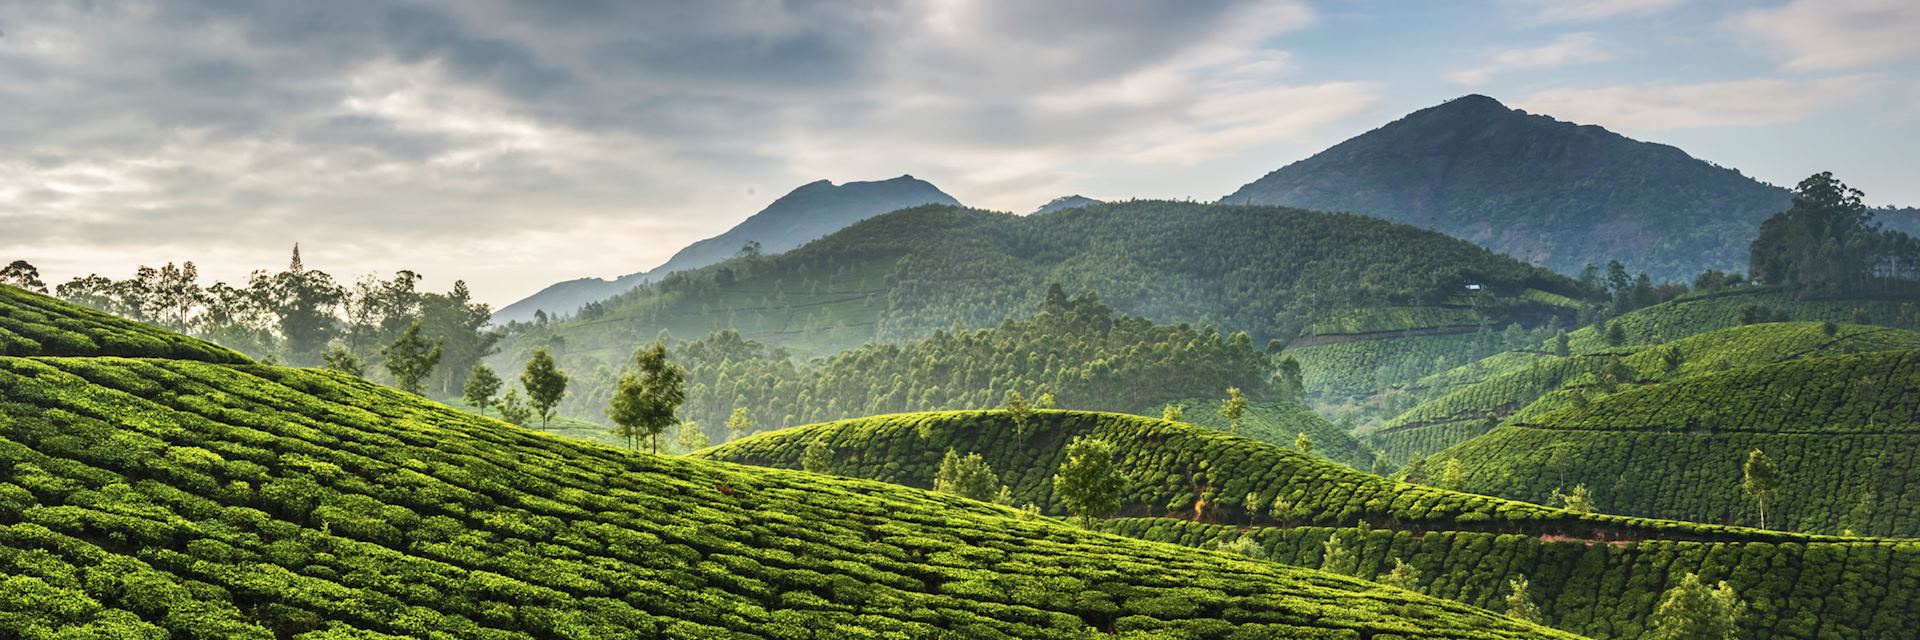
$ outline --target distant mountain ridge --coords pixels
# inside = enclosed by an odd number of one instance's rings
[[[1279,205],[1329,211],[1349,211],[1437,230],[1563,273],[1576,273],[1586,264],[1619,260],[1631,269],[1667,279],[1688,278],[1706,268],[1745,270],[1748,245],[1764,218],[1789,206],[1790,192],[1694,157],[1675,147],[1634,140],[1593,125],[1581,125],[1512,109],[1487,96],[1468,95],[1419,111],[1272,172],[1221,199],[1222,203]]]
[[[658,267],[613,279],[585,278],[557,283],[525,299],[503,307],[492,317],[495,323],[532,320],[537,310],[551,314],[570,314],[588,302],[599,301],[630,290],[669,273],[707,266],[734,257],[750,242],[758,242],[760,251],[768,254],[784,252],[868,218],[888,212],[926,204],[960,205],[959,201],[928,182],[906,175],[886,180],[849,182],[838,186],[825,179],[800,186],[722,234],[690,244]]]
[[[1073,208],[1100,204],[1104,204],[1103,201],[1075,194],[1055,198],[1044,204],[1031,213],[1034,215],[1044,214]]]

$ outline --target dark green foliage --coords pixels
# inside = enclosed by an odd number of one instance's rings
[[[867,346],[806,364],[797,364],[784,352],[725,330],[675,348],[676,360],[687,368],[687,402],[681,416],[711,426],[710,437],[724,440],[722,428],[736,410],[745,409],[749,422],[769,428],[882,413],[918,410],[1006,407],[1006,398],[1017,391],[1030,403],[1047,393],[1060,405],[1073,408],[1127,411],[1158,410],[1165,401],[1217,395],[1228,386],[1242,387],[1252,399],[1269,397],[1270,359],[1243,334],[1227,335],[1189,327],[1156,325],[1141,319],[1119,315],[1090,297],[1069,298],[1058,290],[1034,317],[985,330],[940,332],[925,341]],[[576,374],[576,399],[568,405],[572,416],[590,409],[597,418],[608,402],[600,386],[610,373],[600,371]]]
[[[931,485],[934,490],[976,500],[990,500],[1001,488],[997,475],[978,453],[971,453],[963,457],[950,448]]]
[[[555,361],[545,349],[537,349],[528,361],[520,377],[521,384],[527,393],[527,406],[540,418],[543,428],[553,416],[555,407],[566,396],[569,379],[565,372],[560,371]]]
[[[650,438],[653,452],[658,453],[658,435],[679,422],[678,411],[686,397],[685,372],[679,365],[668,361],[666,346],[660,342],[636,353],[636,372],[623,375],[607,411],[608,415],[616,425],[616,434],[626,441],[628,448],[635,449],[640,438]]]
[[[1084,523],[1110,514],[1120,508],[1127,478],[1115,465],[1116,448],[1113,444],[1096,438],[1077,437],[1065,447],[1064,458],[1052,480],[1053,493],[1067,514]]]
[[[475,364],[467,379],[463,389],[463,401],[485,416],[485,411],[495,404],[497,395],[503,386],[503,382],[491,368],[483,364]]]
[[[396,386],[404,391],[417,394],[422,393],[422,381],[430,375],[438,365],[444,353],[443,344],[438,342],[430,344],[421,334],[421,322],[415,319],[394,342],[380,350],[384,361],[383,365],[395,379]]]
[[[1619,260],[1664,280],[1687,279],[1707,267],[1730,268],[1745,262],[1745,243],[1766,216],[1787,206],[1787,192],[1693,157],[1674,147],[1632,140],[1594,126],[1583,126],[1511,109],[1486,96],[1469,95],[1417,112],[1273,172],[1223,198],[1222,202],[1288,205],[1320,210],[1357,212],[1470,238],[1505,254],[1530,257],[1562,273],[1575,273],[1584,265]]]
[[[239,353],[219,346],[5,285],[0,285],[0,355],[104,356],[168,358],[224,363],[244,363],[250,361]]]
[[[1373,463],[1373,452],[1340,427],[1322,418],[1311,409],[1296,402],[1274,401],[1256,401],[1250,403],[1244,416],[1240,435],[1279,446],[1294,447],[1296,440],[1303,434],[1314,444],[1312,454],[1358,469],[1370,469]],[[1220,401],[1216,398],[1189,398],[1171,403],[1182,407],[1181,421],[1226,431],[1226,421],[1216,413],[1203,409]],[[1185,411],[1187,407],[1197,407],[1203,410]]]
[[[1914,292],[1914,280],[1920,280],[1920,241],[1900,231],[1881,231],[1873,222],[1874,213],[1862,203],[1863,193],[1838,181],[1831,174],[1823,171],[1804,180],[1795,187],[1792,206],[1766,220],[1750,249],[1751,273],[1762,282],[1785,286],[1803,297],[1831,296],[1900,290]]]
[[[743,638],[877,637],[1092,638],[1107,630],[1192,638],[1327,637],[1545,638],[1566,636],[1459,605],[1306,570],[1080,531],[1008,509],[875,483],[622,452],[525,431],[332,372],[177,361],[0,358],[0,633],[9,637],[282,638],[391,637],[500,638],[608,637]]]
[[[1528,592],[1546,624],[1595,638],[1641,640],[1650,634],[1663,595],[1682,585],[1689,574],[1698,575],[1703,586],[1725,580],[1734,594],[1749,605],[1737,624],[1741,640],[1811,640],[1821,638],[1906,638],[1920,625],[1920,542],[1879,540],[1791,542],[1743,541],[1714,542],[1627,539],[1602,541],[1471,532],[1427,532],[1424,536],[1388,529],[1275,528],[1204,524],[1158,518],[1124,518],[1101,521],[1096,528],[1134,537],[1200,547],[1247,540],[1252,551],[1284,564],[1320,566],[1327,540],[1337,537],[1355,558],[1347,566],[1354,577],[1390,583],[1397,565],[1412,567],[1413,591],[1494,610],[1504,610],[1513,578],[1526,577]]]
[[[1759,524],[1759,504],[1742,485],[1750,450],[1763,449],[1782,479],[1765,503],[1768,526],[1792,530],[1910,536],[1920,534],[1920,495],[1914,494],[1910,461],[1920,454],[1920,351],[1909,350],[1814,358],[1687,376],[1665,383],[1627,388],[1578,408],[1560,392],[1541,399],[1492,432],[1435,455],[1460,458],[1467,470],[1467,490],[1522,499],[1545,500],[1554,488],[1583,483],[1592,488],[1600,511],[1711,522]],[[1820,337],[1817,325],[1804,325],[1802,332]],[[1869,330],[1848,326],[1840,335]]]

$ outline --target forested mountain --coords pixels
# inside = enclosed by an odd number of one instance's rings
[[[691,244],[655,268],[609,280],[586,278],[554,284],[530,297],[503,307],[493,316],[496,323],[534,320],[536,310],[548,315],[573,315],[585,304],[609,298],[671,273],[711,265],[747,252],[771,254],[789,250],[863,220],[886,212],[926,204],[960,205],[958,201],[931,184],[908,175],[886,180],[849,182],[838,186],[824,179],[798,187],[724,233]]]
[[[1007,411],[901,414],[812,425],[754,436],[696,454],[757,465],[817,468],[916,487],[938,486],[951,458],[972,455],[1011,503],[1032,503],[1047,514],[1075,507],[1079,493],[1053,475],[1089,439],[1113,446],[1115,499],[1104,512],[1123,516],[1095,521],[1096,527],[1130,536],[1233,551],[1248,556],[1358,576],[1498,610],[1533,609],[1541,622],[1598,638],[1645,639],[1662,596],[1692,573],[1707,581],[1723,581],[1750,608],[1737,624],[1741,638],[1776,640],[1833,637],[1893,638],[1920,621],[1920,546],[1912,542],[1828,537],[1623,517],[1523,503],[1395,481],[1352,470],[1295,450],[1190,425],[1124,415],[1043,410],[1023,418]]]
[[[1102,201],[1075,194],[1056,198],[1044,204],[1031,213],[1036,215],[1048,213],[1087,205],[1102,204]]]
[[[1524,499],[1544,499],[1556,488],[1584,484],[1592,490],[1596,507],[1610,512],[1711,522],[1751,524],[1814,532],[1851,532],[1908,537],[1920,535],[1912,461],[1920,452],[1920,351],[1906,350],[1815,358],[1687,376],[1662,382],[1641,380],[1640,369],[1627,363],[1619,374],[1590,377],[1532,403],[1491,432],[1428,457],[1426,468],[1457,459],[1465,490]],[[1755,449],[1764,452],[1778,486],[1759,495],[1748,482],[1747,462]]]
[[[544,436],[331,371],[193,360],[55,357],[16,353],[0,359],[0,633],[21,638],[169,638],[214,639],[451,637],[508,639],[561,637],[806,638],[822,631],[861,637],[1097,638],[1114,634],[1184,638],[1295,637],[1574,638],[1562,633],[1467,606],[1309,569],[1092,533],[1007,507],[866,481],[626,452]],[[65,326],[104,346],[120,323],[88,312]],[[9,295],[0,306],[20,318],[21,297]]]
[[[1278,208],[1139,201],[1078,207],[1042,216],[1013,216],[945,206],[921,207],[880,216],[786,254],[743,258],[693,272],[682,272],[595,306],[577,318],[517,327],[494,362],[499,370],[517,370],[534,348],[546,347],[572,372],[622,368],[634,349],[667,334],[684,338],[735,327],[743,337],[812,357],[881,342],[923,339],[945,330],[949,335],[1035,314],[1050,284],[1093,295],[1118,312],[1157,322],[1216,328],[1222,335],[1245,331],[1255,346],[1292,341],[1321,318],[1351,315],[1355,309],[1411,311],[1374,314],[1386,330],[1429,321],[1497,326],[1546,324],[1555,318],[1570,320],[1591,295],[1571,280],[1439,234],[1363,217]]]
[[[1765,184],[1665,145],[1632,140],[1597,126],[1575,124],[1511,109],[1486,96],[1468,95],[1416,112],[1275,171],[1222,198],[1223,203],[1284,205],[1320,210],[1354,212],[1438,230],[1564,273],[1575,273],[1585,265],[1619,261],[1660,280],[1684,280],[1707,268],[1735,269],[1747,264],[1747,246],[1764,218],[1789,206],[1788,190]]]
[[[988,329],[941,331],[924,340],[866,346],[802,363],[784,351],[725,330],[673,348],[670,356],[687,370],[687,401],[681,417],[699,424],[711,441],[798,424],[885,413],[1002,406],[1014,392],[1033,402],[1080,409],[1159,412],[1164,403],[1191,398],[1211,398],[1210,408],[1194,403],[1194,412],[1212,412],[1230,387],[1242,389],[1252,401],[1280,401],[1291,394],[1271,383],[1276,363],[1245,334],[1222,335],[1217,331],[1165,325],[1118,314],[1091,296],[1069,298],[1060,287],[1050,288],[1037,314]],[[563,414],[591,419],[603,417],[621,370],[597,369],[574,373]],[[749,427],[729,429],[728,422],[743,419]]]

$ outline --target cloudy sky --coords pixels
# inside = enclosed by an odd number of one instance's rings
[[[27,258],[55,281],[94,272],[125,278],[138,264],[193,259],[211,279],[242,279],[251,268],[282,265],[289,245],[300,242],[309,264],[343,276],[413,267],[438,289],[464,277],[483,299],[501,306],[557,280],[646,270],[689,242],[723,231],[793,187],[822,177],[838,182],[915,174],[973,206],[1024,212],[1057,195],[1214,199],[1267,172],[1411,111],[1466,93],[1486,93],[1514,106],[1666,143],[1779,185],[1829,169],[1879,202],[1920,206],[1920,3],[1909,0],[1489,0],[1478,2],[1143,0],[660,1],[296,0],[0,0],[0,261]]]

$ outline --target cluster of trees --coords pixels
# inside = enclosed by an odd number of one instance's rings
[[[395,390],[316,370],[155,360],[0,358],[0,564],[0,635],[23,637],[237,638],[442,636],[467,638],[816,636],[824,628],[859,636],[1085,638],[1090,624],[1132,635],[1214,639],[1363,633],[1378,638],[1411,628],[1490,640],[1537,638],[1541,630],[1441,600],[1382,594],[1361,584],[1328,583],[1276,565],[1221,565],[1217,555],[1103,535],[916,491],[697,461],[618,453],[496,425]],[[901,571],[938,561],[951,578],[930,583]]]
[[[1863,204],[1863,193],[1842,183],[1827,171],[1803,179],[1795,188],[1792,206],[1766,220],[1750,249],[1750,269],[1756,278],[1766,283],[1783,285],[1803,297],[1832,297],[1890,291],[1914,292],[1913,284],[1920,279],[1920,240],[1903,232],[1883,229],[1874,221],[1874,212]]]
[[[256,270],[244,285],[201,284],[197,267],[191,262],[139,268],[133,277],[119,281],[96,273],[53,286],[51,293],[66,301],[210,340],[266,361],[303,366],[326,366],[359,375],[374,373],[404,389],[448,399],[458,397],[473,366],[495,351],[503,333],[485,328],[491,311],[488,305],[474,301],[463,280],[446,293],[420,291],[421,275],[403,270],[384,280],[370,274],[346,285],[325,272],[305,266],[297,245],[285,270]],[[0,281],[40,292],[48,291],[34,266],[17,260],[0,273]]]
[[[1091,295],[1069,297],[1060,286],[1051,286],[1035,316],[986,329],[941,331],[923,341],[865,346],[802,364],[784,350],[744,338],[730,329],[675,347],[674,362],[685,371],[685,405],[680,417],[695,424],[713,441],[726,441],[757,430],[883,413],[999,406],[1012,391],[1036,398],[1046,395],[1062,406],[1115,411],[1157,410],[1163,403],[1197,397],[1216,397],[1232,386],[1252,401],[1283,400],[1299,393],[1301,374],[1298,363],[1257,347],[1246,333],[1223,335],[1214,329],[1159,325],[1117,313]],[[565,415],[598,418],[630,370],[617,373],[604,367],[578,374],[576,390],[561,410]]]

